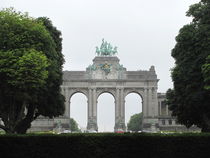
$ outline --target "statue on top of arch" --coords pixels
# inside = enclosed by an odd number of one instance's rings
[[[96,54],[99,56],[113,56],[119,52],[117,52],[117,48],[115,45],[114,49],[110,43],[106,43],[108,42],[103,40],[105,39],[102,39],[102,43],[99,50],[99,47],[96,47]]]

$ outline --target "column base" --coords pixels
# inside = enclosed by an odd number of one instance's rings
[[[126,128],[125,123],[117,123],[119,124],[115,124],[114,131],[116,132],[120,130],[126,131]]]
[[[117,116],[115,125],[114,130],[115,132],[121,130],[126,131],[126,127],[122,117],[118,117]]]
[[[149,132],[154,133],[159,131],[159,127],[158,118],[150,117],[145,117],[147,118],[143,118],[143,124],[142,128],[143,126],[142,131],[145,132]]]
[[[62,116],[61,117],[57,117],[52,119],[50,119],[47,117],[39,116],[41,117],[39,117],[35,120],[32,122],[31,127],[27,132],[42,132],[46,131],[47,132],[53,131],[58,128],[57,127],[59,124],[59,131],[62,132],[64,130],[69,130],[70,128],[70,118]]]
[[[87,130],[91,130],[98,131],[98,129],[97,122],[95,117],[92,117],[88,119],[88,121]]]

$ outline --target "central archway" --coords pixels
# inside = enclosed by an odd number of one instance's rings
[[[98,132],[114,132],[115,118],[115,99],[113,95],[111,93],[107,92],[103,92],[98,96],[97,103],[97,112]]]

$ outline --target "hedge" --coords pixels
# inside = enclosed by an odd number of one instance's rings
[[[154,158],[178,158],[182,157],[187,158],[200,158],[204,157],[206,158],[210,157],[210,135],[208,134],[201,135],[197,134],[173,135],[162,135],[158,134],[154,135],[146,134],[66,134],[64,135],[4,135],[0,136],[0,155],[7,155],[0,157],[21,158],[25,157],[32,158],[52,158],[56,157],[60,158],[64,157],[67,158],[136,158],[141,157],[145,158],[149,157]]]

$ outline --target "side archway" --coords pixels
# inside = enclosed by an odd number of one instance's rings
[[[142,112],[143,112],[143,98],[139,92],[134,91],[130,91],[129,93],[128,91],[125,97],[125,122],[126,128],[127,130],[127,125],[132,115],[133,116],[134,114],[138,114]]]
[[[86,130],[87,123],[87,119],[88,115],[87,114],[88,108],[87,99],[88,99],[85,93],[84,93],[80,91],[77,91],[73,93],[72,94],[70,97],[69,105],[70,113],[70,117],[74,119],[78,124],[78,126],[82,131]]]

